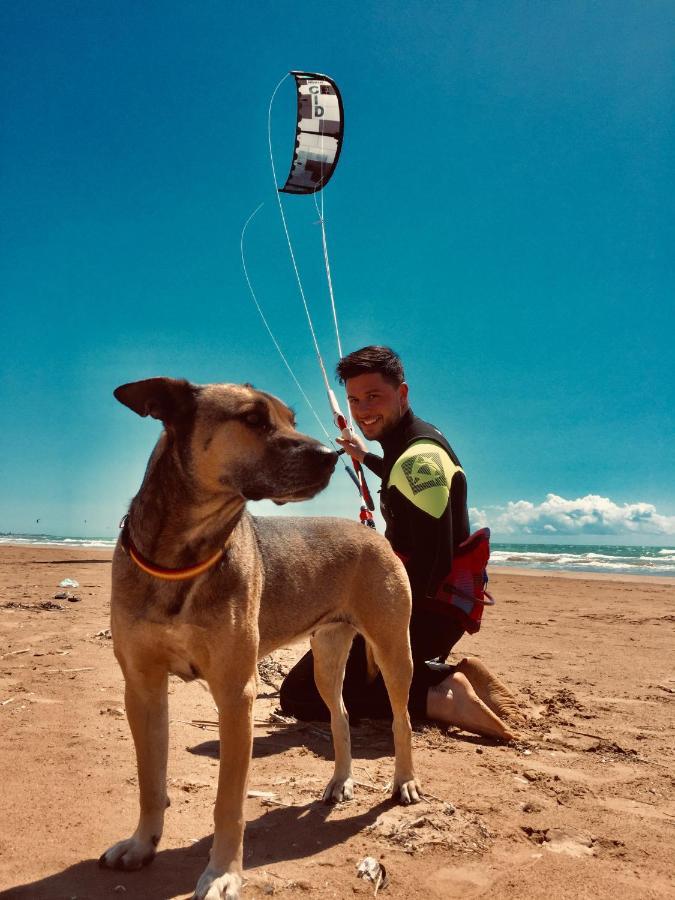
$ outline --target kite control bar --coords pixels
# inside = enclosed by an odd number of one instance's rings
[[[341,437],[346,440],[354,440],[354,435],[352,430],[349,426],[345,417],[341,411],[334,393],[330,387],[327,388],[329,402],[336,427],[340,430]],[[375,506],[365,478],[365,474],[360,463],[356,458],[352,457],[352,463],[355,471],[358,477],[359,487],[364,501],[369,511],[373,511]]]

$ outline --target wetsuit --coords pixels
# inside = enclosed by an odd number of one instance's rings
[[[440,583],[450,570],[453,551],[469,534],[466,480],[457,458],[448,442],[436,428],[415,416],[409,409],[394,428],[380,440],[384,456],[367,453],[363,463],[383,480],[380,492],[382,514],[386,524],[385,535],[406,566],[412,588],[413,604],[410,631],[414,670],[409,702],[411,715],[425,717],[428,688],[448,675],[448,670],[429,669],[426,660],[444,661],[465,630],[477,630],[472,622],[458,610],[434,599]],[[348,658],[343,687],[343,699],[351,717],[391,718],[391,709],[382,677],[378,675],[374,682],[368,684],[364,640],[357,634]],[[280,699],[283,712],[301,719],[328,720],[329,714],[314,684],[312,651],[296,664],[282,684]]]

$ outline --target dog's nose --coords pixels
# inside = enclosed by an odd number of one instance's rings
[[[317,446],[315,451],[320,461],[332,469],[334,469],[338,459],[338,453],[330,448],[323,445]]]

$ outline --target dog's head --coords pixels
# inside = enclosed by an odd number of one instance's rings
[[[161,420],[165,427],[166,450],[175,455],[183,474],[200,492],[215,495],[238,494],[249,500],[271,499],[278,503],[307,500],[326,487],[336,464],[337,454],[316,440],[297,431],[293,412],[278,399],[249,385],[220,384],[196,385],[186,381],[167,378],[153,378],[120,386],[114,392],[115,398],[141,416],[149,416]]]

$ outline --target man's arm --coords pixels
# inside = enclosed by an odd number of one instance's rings
[[[363,464],[381,479],[383,472],[383,459],[375,454],[368,451],[366,445],[355,433],[351,438],[347,439],[341,438],[336,438],[336,442],[343,448],[350,457],[357,460]]]
[[[368,451],[365,455],[362,462],[366,467],[381,479],[384,471],[384,462],[383,458]]]

